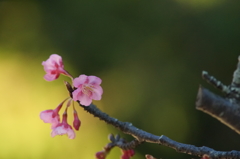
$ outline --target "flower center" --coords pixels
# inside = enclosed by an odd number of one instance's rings
[[[90,84],[83,84],[82,88],[82,92],[87,95],[90,96],[93,91],[94,93],[94,88],[93,90],[94,86]]]

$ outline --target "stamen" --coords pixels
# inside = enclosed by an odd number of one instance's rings
[[[94,92],[94,88],[93,90],[94,86],[90,84],[85,84],[81,87],[83,87],[82,92],[87,95],[90,96],[90,94]]]

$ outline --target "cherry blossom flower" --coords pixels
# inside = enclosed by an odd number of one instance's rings
[[[59,112],[62,107],[62,106],[64,103],[68,98],[66,99],[62,102],[53,110],[49,109],[51,110],[46,110],[41,112],[40,114],[40,118],[46,123],[48,123],[52,124],[52,128],[53,128],[59,123],[60,119],[58,112]]]
[[[75,137],[75,133],[72,128],[67,122],[67,115],[66,110],[63,115],[62,123],[58,123],[53,129],[51,135],[53,137],[55,137],[57,135],[62,135],[67,134],[69,139],[74,139]]]
[[[74,104],[73,107],[73,114],[74,118],[72,126],[67,123],[67,111],[68,107],[70,107],[73,100],[76,101],[80,101],[80,104],[87,106],[91,104],[92,100],[100,100],[102,95],[103,91],[102,87],[100,85],[102,81],[99,77],[93,76],[80,75],[80,76],[74,79],[73,78],[64,68],[62,57],[56,54],[52,54],[47,60],[42,62],[42,64],[46,73],[44,77],[44,79],[48,81],[52,81],[56,79],[62,74],[67,76],[70,77],[73,83],[72,87],[68,82],[64,82],[69,92],[71,98],[68,97],[68,98],[58,105],[58,107],[53,110],[51,109],[42,111],[40,114],[40,118],[46,123],[50,123],[52,125],[51,130],[52,128],[51,136],[54,137],[57,135],[62,135],[67,134],[70,139],[74,139],[75,137],[75,133],[73,129],[73,128],[78,131],[81,125],[81,121],[79,119],[77,112],[74,107]],[[59,112],[62,107],[62,106],[66,100],[68,100],[65,111],[62,116],[62,122],[60,122],[60,119]]]
[[[62,135],[67,134],[69,139],[74,139],[75,137],[75,133],[72,128],[69,124],[62,122],[64,123],[59,123],[52,131],[51,136],[54,137],[57,135]]]
[[[52,128],[56,127],[56,126],[59,122],[60,121],[59,114],[55,115],[54,114],[54,110],[44,110],[46,111],[42,111],[40,114],[40,118],[46,123],[48,123],[52,124]]]
[[[102,87],[100,85],[102,81],[99,77],[93,76],[80,75],[80,76],[74,79],[73,81],[73,85],[76,89],[77,88],[72,94],[73,96],[73,100],[76,101],[80,101],[80,104],[85,106],[89,106],[91,104],[92,100],[100,100],[102,95],[103,91]]]
[[[46,76],[45,74],[44,79],[48,81],[52,81],[58,78],[60,74],[63,74],[70,77],[71,78],[73,77],[65,70],[64,69],[63,60],[62,62],[62,57],[56,54],[52,54],[47,60],[42,62],[43,67],[44,65],[44,69],[46,73]]]

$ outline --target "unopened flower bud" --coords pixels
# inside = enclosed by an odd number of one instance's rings
[[[101,152],[97,152],[95,155],[96,159],[105,159],[106,157],[106,152],[104,151],[99,151]]]
[[[81,126],[81,121],[79,120],[78,115],[76,110],[75,109],[73,114],[74,114],[73,128],[74,126],[75,130],[79,130],[80,124]]]

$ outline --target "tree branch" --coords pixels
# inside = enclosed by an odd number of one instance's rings
[[[234,73],[233,79],[231,85],[226,86],[205,71],[203,71],[202,76],[205,80],[214,86],[222,91],[226,95],[226,99],[212,93],[206,89],[200,86],[197,97],[196,104],[196,108],[212,116],[231,128],[235,131],[240,134],[240,78],[240,55],[237,69]],[[118,119],[111,117],[107,114],[98,109],[94,104],[86,107],[82,105],[78,102],[81,107],[86,111],[96,117],[115,127],[124,133],[130,135],[136,139],[131,142],[126,144],[119,143],[115,145],[125,149],[130,149],[134,148],[143,142],[155,143],[169,147],[176,150],[177,152],[184,153],[192,155],[201,157],[207,155],[212,159],[240,159],[240,151],[234,151],[236,150],[228,151],[217,151],[213,149],[204,146],[200,147],[197,147],[193,145],[180,143],[169,138],[163,135],[159,136],[150,133],[135,127],[132,123],[119,121]],[[72,96],[72,92],[74,88],[67,86],[70,96]]]
[[[159,136],[149,133],[136,127],[130,123],[128,122],[123,122],[118,120],[118,119],[111,117],[107,114],[98,109],[94,104],[91,104],[91,105],[87,107],[79,104],[84,110],[91,114],[95,117],[99,118],[99,119],[104,121],[109,124],[110,124],[124,133],[132,136],[140,142],[133,141],[137,143],[136,145],[130,144],[129,143],[130,146],[125,145],[124,149],[130,149],[135,148],[138,144],[143,142],[154,143],[166,146],[176,150],[177,152],[184,153],[192,155],[201,157],[206,154],[207,155],[213,159],[218,158],[218,159],[222,159],[229,158],[236,159],[240,158],[240,152],[238,151],[231,151],[227,152],[221,151],[216,151],[213,149],[204,146],[202,147],[197,147],[193,145],[185,144],[177,142],[163,135]]]
[[[224,98],[214,94],[206,89],[200,86],[197,97],[196,104],[196,109],[200,110],[208,114],[217,119],[235,131],[239,134],[240,134],[240,55],[238,58],[238,64],[236,69],[234,72],[232,82],[229,86],[227,86],[223,84],[218,80],[214,77],[209,75],[206,71],[202,71],[202,78],[215,87],[219,89],[224,93],[226,97]]]
[[[196,109],[200,110],[208,114],[217,119],[235,131],[239,134],[240,134],[240,112],[239,108],[240,108],[236,103],[232,103],[227,99],[225,99],[219,96],[214,94],[208,90],[200,86],[197,97],[196,105]]]

